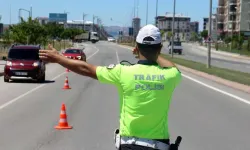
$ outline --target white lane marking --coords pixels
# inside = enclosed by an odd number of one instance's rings
[[[38,89],[39,89],[45,86],[47,84],[43,84],[43,85],[38,86],[35,88],[19,96],[15,98],[0,106],[0,110],[15,102],[25,96],[37,90]],[[64,74],[65,74],[65,72],[60,74],[59,75],[52,79],[53,80],[57,79],[58,78]]]
[[[182,73],[182,77],[183,76],[188,79],[193,81],[206,87],[218,92],[233,98],[244,103],[249,104],[250,104],[250,101],[237,96],[227,92],[214,87],[204,83],[198,80],[186,75]]]
[[[119,55],[117,49],[115,49],[117,60],[118,65],[120,62]],[[111,49],[113,49],[112,47]]]
[[[119,56],[117,50],[116,51],[117,61],[119,65],[120,61]]]
[[[6,103],[4,103],[4,104],[0,106],[0,110],[12,104],[18,100],[35,91],[47,85],[48,84],[42,84],[44,85],[40,85],[29,91],[11,100]],[[87,60],[89,59],[99,52],[99,49],[94,46],[93,46],[97,51],[88,57]],[[67,72],[64,72],[60,74],[53,78],[52,80],[56,80],[57,79],[66,73]]]
[[[99,50],[96,46],[93,46],[97,51],[88,57],[87,59],[89,59],[100,51]]]
[[[186,75],[182,73],[182,77],[183,76],[188,79],[204,86],[218,92],[228,96],[244,103],[249,104],[250,104],[250,101],[242,98],[240,97],[227,92],[219,89],[217,88],[204,83],[198,80]],[[121,47],[124,48],[131,50],[132,49],[125,47]]]

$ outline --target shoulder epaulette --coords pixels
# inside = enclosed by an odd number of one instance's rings
[[[115,68],[116,64],[109,64],[111,65],[107,66],[108,69],[112,69]]]
[[[122,65],[127,66],[136,65],[131,63],[128,61],[124,60],[119,63]]]

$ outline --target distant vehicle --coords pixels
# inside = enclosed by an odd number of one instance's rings
[[[16,45],[12,45],[12,46],[9,50],[7,58],[3,59],[7,61],[6,62],[4,69],[4,82],[9,82],[9,80],[13,79],[16,77],[20,77],[31,78],[37,81],[38,82],[43,82],[45,81],[45,77],[46,67],[45,62],[39,59],[39,55],[40,45],[39,46],[29,45],[20,45],[14,44]]]
[[[95,43],[99,41],[99,37],[97,32],[89,32],[91,33],[90,36],[90,41],[93,43]]]
[[[173,53],[179,53],[177,54],[181,55],[183,50],[182,43],[179,41],[174,41],[173,49]],[[169,54],[171,54],[172,50],[172,43],[171,40],[168,46]]]
[[[111,42],[115,42],[116,41],[115,38],[112,37],[108,37],[108,41]]]
[[[85,32],[87,33],[83,33],[79,35],[75,36],[74,42],[77,42],[90,41],[93,43],[95,43],[99,41],[99,37],[97,32]]]
[[[70,49],[66,49],[62,54],[66,57],[72,59],[81,60],[86,62],[86,56],[82,49],[72,48],[68,48]]]

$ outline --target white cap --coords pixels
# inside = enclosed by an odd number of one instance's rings
[[[142,44],[150,44],[148,45],[156,44],[160,44],[162,41],[160,30],[155,26],[150,24],[148,25],[147,25],[140,29],[140,30],[137,36],[136,41],[137,43]],[[154,39],[154,41],[147,41],[143,40],[147,37],[150,37]]]

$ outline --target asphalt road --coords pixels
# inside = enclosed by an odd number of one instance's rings
[[[6,61],[0,60],[0,72],[3,72],[5,63],[6,63]]]
[[[250,73],[250,58],[249,60],[245,60],[233,57],[223,55],[214,53],[212,51],[211,56],[211,65],[223,68],[225,68],[238,71]],[[183,47],[183,55],[181,55],[175,54],[176,57],[179,57],[194,61],[206,64],[207,62],[207,52],[206,50],[202,50],[195,45],[191,45],[184,43],[182,43]],[[166,53],[168,52],[167,45],[169,44],[165,43],[165,46],[163,51]]]
[[[85,77],[80,76],[72,72],[65,74],[65,68],[56,64],[49,64],[47,67],[46,83],[40,84],[24,81],[9,83],[4,83],[2,77],[0,77],[0,127],[1,131],[0,138],[0,149],[3,150],[9,149],[14,150],[46,150],[50,149],[57,150],[114,150],[113,132],[118,126],[118,98],[117,91],[113,86],[100,84],[95,80]],[[176,90],[173,97],[171,110],[169,116],[170,130],[172,137],[172,141],[178,135],[183,136],[183,141],[179,150],[209,150],[213,149],[228,150],[243,150],[250,149],[249,140],[250,136],[250,132],[249,128],[250,124],[250,107],[247,103],[250,95],[232,89],[193,75],[183,72],[183,80]],[[127,60],[135,63],[136,61],[131,53],[128,49],[104,42],[99,42],[95,44],[87,44],[85,50],[88,58],[87,62],[97,65],[108,65],[113,63],[117,63],[122,60]],[[54,129],[54,126],[58,124],[61,104],[66,103],[69,124],[73,126],[73,129],[60,131]],[[69,77],[69,84],[72,89],[66,91],[62,90],[66,74]],[[199,81],[206,86],[197,83]],[[245,98],[246,102],[242,102]]]

